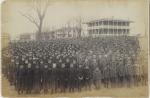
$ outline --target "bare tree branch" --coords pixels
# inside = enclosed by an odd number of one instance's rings
[[[30,21],[32,23],[36,25],[38,29],[39,25],[38,23],[35,19],[35,18],[28,14],[24,14],[20,12],[20,14]]]

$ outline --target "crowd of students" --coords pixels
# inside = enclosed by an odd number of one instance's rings
[[[63,39],[59,39],[44,41],[39,41],[17,42],[11,43],[8,49],[9,53],[4,52],[3,61],[3,68],[2,70],[4,75],[9,81],[11,85],[15,86],[15,88],[19,94],[25,93],[29,94],[30,93],[39,93],[43,91],[46,93],[50,92],[53,93],[70,91],[68,92],[81,91],[84,89],[91,90],[92,88],[99,89],[102,87],[120,87],[125,86],[129,87],[133,86],[138,85],[145,80],[144,78],[142,66],[137,63],[137,58],[140,52],[139,39],[135,36],[106,36],[108,37],[86,38]]]

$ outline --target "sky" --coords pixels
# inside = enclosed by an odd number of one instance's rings
[[[131,33],[145,35],[145,32],[147,32],[148,26],[148,7],[147,9],[148,4],[147,4],[146,0],[60,0],[52,0],[54,1],[50,1],[50,4],[47,11],[46,16],[44,20],[44,29],[48,29],[47,30],[59,28],[63,26],[70,21],[74,21],[76,19],[80,17],[85,22],[92,20],[97,20],[103,18],[112,18],[112,17],[116,19],[127,19],[133,21],[134,21],[131,25]],[[2,32],[4,32],[10,34],[11,39],[17,39],[20,34],[27,33],[31,33],[36,31],[37,29],[34,25],[19,13],[28,13],[36,17],[36,13],[35,13],[31,10],[32,2],[29,1],[31,0],[6,0],[2,5]]]

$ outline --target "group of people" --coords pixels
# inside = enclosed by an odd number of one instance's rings
[[[46,41],[38,41],[18,42],[10,43],[7,53],[4,53],[3,62],[3,70],[4,76],[10,81],[10,85],[14,85],[19,94],[25,93],[29,94],[30,93],[39,93],[42,91],[45,93],[51,92],[52,93],[70,91],[68,92],[80,91],[84,89],[91,90],[92,88],[99,89],[102,87],[120,87],[125,86],[130,87],[134,85],[138,85],[144,80],[143,69],[137,62],[137,58],[140,51],[140,48],[138,38],[134,36],[106,36],[108,37],[87,38],[65,39],[57,39]]]

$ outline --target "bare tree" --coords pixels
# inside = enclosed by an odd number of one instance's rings
[[[36,15],[37,16],[33,16],[33,14],[29,13],[31,14],[24,13],[26,14],[22,13],[20,14],[25,17],[27,19],[33,24],[37,27],[37,39],[41,40],[39,39],[41,39],[40,35],[41,36],[43,25],[44,20],[49,4],[49,0],[33,0],[29,3],[31,3],[31,8]]]
[[[71,29],[71,21],[68,21],[66,25],[66,27],[67,37],[70,37]]]
[[[82,37],[81,32],[82,34],[82,18],[80,17],[79,16],[76,20],[77,24],[77,28],[78,38],[81,38]]]

